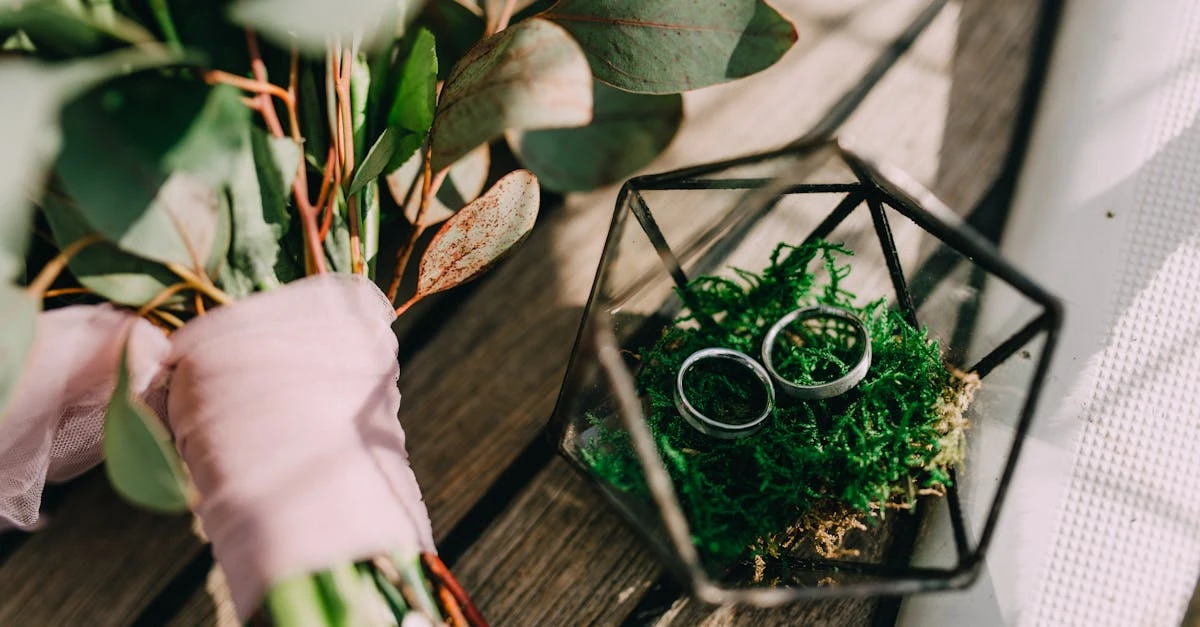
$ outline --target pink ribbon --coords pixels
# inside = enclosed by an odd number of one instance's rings
[[[134,314],[106,306],[71,307],[39,315],[34,352],[8,415],[0,423],[0,522],[27,529],[35,528],[43,483],[69,479],[99,463],[104,410],[112,391],[123,341],[128,338],[132,389],[163,415],[198,493],[193,505],[230,584],[233,600],[243,621],[255,610],[271,581],[373,556],[435,551],[428,515],[405,451],[404,434],[396,418],[399,405],[397,343],[390,327],[395,313],[384,295],[369,281],[344,275],[320,275],[209,312],[168,337]]]

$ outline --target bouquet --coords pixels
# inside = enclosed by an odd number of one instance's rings
[[[117,492],[134,503],[160,511],[194,511],[226,577],[240,618],[284,625],[485,624],[438,556],[399,421],[397,341],[389,325],[418,301],[476,278],[521,243],[536,221],[543,186],[560,192],[616,182],[646,164],[669,144],[682,118],[681,92],[751,74],[772,65],[796,41],[795,27],[761,0],[732,0],[709,6],[678,0],[451,1],[384,0],[324,1],[9,0],[0,3],[0,138],[0,312],[0,527],[37,528],[44,482],[67,480],[102,462]],[[490,158],[502,138],[523,168],[493,167]],[[397,243],[395,255],[380,253],[389,240]]]

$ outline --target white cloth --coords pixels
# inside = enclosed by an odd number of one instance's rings
[[[1066,301],[1067,315],[1062,342],[980,581],[968,591],[912,598],[904,603],[901,625],[1178,625],[1200,570],[1200,289],[1200,2],[1192,0],[1094,0],[1068,3],[1003,253]],[[1007,303],[984,302],[983,324]]]

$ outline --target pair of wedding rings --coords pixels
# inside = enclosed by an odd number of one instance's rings
[[[787,396],[800,400],[819,400],[839,396],[854,388],[866,375],[871,363],[871,346],[869,334],[862,320],[847,310],[829,306],[816,306],[793,310],[778,320],[768,331],[761,347],[761,363],[742,352],[726,348],[707,348],[697,351],[684,360],[675,378],[674,395],[675,406],[683,418],[693,427],[702,433],[719,439],[737,439],[751,435],[759,430],[774,410],[776,385]],[[793,325],[811,322],[845,323],[853,335],[846,339],[848,345],[861,348],[853,365],[843,374],[832,380],[811,384],[802,384],[784,377],[777,369],[774,352],[777,342]],[[731,418],[711,416],[703,413],[687,395],[684,384],[686,376],[698,367],[708,364],[712,359],[749,373],[749,384],[761,387],[751,396],[763,406],[750,408],[745,414]]]

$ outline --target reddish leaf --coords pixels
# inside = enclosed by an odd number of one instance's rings
[[[418,298],[449,289],[477,278],[517,245],[522,242],[534,225],[539,207],[539,187],[536,177],[527,170],[517,170],[501,178],[488,192],[463,208],[438,231],[423,256],[420,264],[417,291]]]

